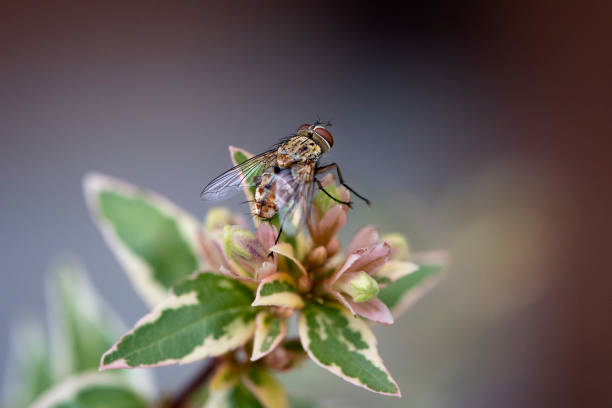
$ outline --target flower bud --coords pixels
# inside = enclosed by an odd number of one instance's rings
[[[225,207],[214,207],[208,211],[205,221],[205,227],[207,231],[218,231],[222,230],[225,226],[230,225],[245,225],[244,220],[239,216],[230,212],[230,210]]]
[[[237,226],[225,226],[223,233],[223,245],[226,257],[241,273],[244,276],[253,277],[256,271],[266,259],[265,249],[254,233]]]
[[[390,259],[402,260],[406,260],[409,256],[410,252],[409,245],[406,239],[403,235],[396,233],[392,234],[389,234],[382,237],[382,241],[389,243],[391,250],[390,255]]]
[[[310,252],[308,256],[308,263],[310,267],[315,268],[321,266],[326,262],[327,258],[327,249],[323,246],[319,246]]]
[[[358,303],[365,302],[374,298],[378,295],[379,288],[377,283],[370,275],[363,271],[353,272],[344,275],[333,284],[333,288],[346,295],[350,296],[354,302]]]
[[[324,214],[332,205],[336,204],[336,202],[321,190],[315,196],[313,202],[314,205],[318,210],[320,214]],[[340,191],[336,185],[328,185],[324,188],[330,195],[337,198],[341,201],[340,195]]]

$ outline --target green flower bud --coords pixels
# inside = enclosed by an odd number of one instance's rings
[[[319,191],[315,196],[313,202],[314,206],[318,209],[321,214],[323,214],[333,205],[337,203],[322,191]],[[336,185],[329,185],[325,186],[325,190],[331,195],[336,198],[340,199],[340,191]]]
[[[255,234],[250,231],[237,226],[225,226],[223,232],[223,246],[226,257],[230,262],[246,276],[253,276],[258,267],[266,260],[266,255],[265,250],[262,244],[257,238]]]
[[[224,227],[233,223],[234,216],[227,208],[223,207],[214,207],[208,211],[205,222],[205,226],[206,230],[210,231],[219,230],[223,229]]]
[[[376,281],[370,275],[363,271],[353,272],[341,277],[334,285],[334,289],[335,289],[351,297],[354,302],[359,303],[368,301],[376,297],[378,293],[379,287]]]

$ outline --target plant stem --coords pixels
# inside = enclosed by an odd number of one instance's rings
[[[222,360],[216,357],[211,359],[195,377],[181,390],[177,394],[169,406],[171,408],[181,408],[185,407],[192,394],[198,390],[201,386],[205,384]]]

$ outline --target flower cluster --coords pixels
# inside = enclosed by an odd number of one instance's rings
[[[223,362],[210,384],[211,397],[215,404],[237,395],[249,395],[267,408],[287,407],[287,398],[268,370],[285,371],[306,356],[325,369],[349,382],[380,394],[400,396],[399,387],[386,368],[378,352],[376,339],[370,327],[372,323],[390,324],[412,303],[440,280],[447,259],[443,252],[411,254],[406,239],[400,234],[381,235],[373,225],[362,227],[343,250],[338,234],[347,223],[349,191],[328,176],[321,181],[329,195],[319,192],[315,195],[306,225],[291,234],[283,234],[277,244],[278,220],[265,221],[255,218],[253,226],[223,207],[210,210],[203,225],[162,196],[113,178],[95,174],[85,179],[86,196],[94,218],[140,294],[154,308],[102,356],[101,370],[189,363],[207,357],[223,356]],[[235,165],[252,156],[242,149],[229,148]],[[288,319],[297,319],[298,339],[288,336]],[[245,186],[246,201],[252,201],[253,190]]]

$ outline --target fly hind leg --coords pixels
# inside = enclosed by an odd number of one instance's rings
[[[366,198],[358,193],[345,183],[338,165],[337,163],[334,163],[318,168],[315,173],[316,174],[330,170],[334,168],[336,169],[337,176],[340,183],[342,185],[355,195],[362,200],[369,206],[371,206],[371,201]]]
[[[352,208],[352,204],[354,204],[350,201],[343,201],[335,197],[325,190],[320,180],[316,179],[315,180],[319,188],[323,193],[336,202],[342,204],[346,205],[350,208]]]

